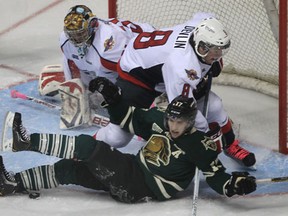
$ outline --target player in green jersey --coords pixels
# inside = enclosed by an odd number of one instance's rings
[[[111,122],[119,125],[125,130],[142,137],[148,142],[136,155],[123,153],[102,142],[94,139],[88,135],[70,136],[58,134],[52,134],[36,133],[28,135],[23,127],[20,113],[10,113],[10,118],[13,123],[13,140],[12,151],[19,151],[28,150],[63,158],[52,165],[44,165],[19,172],[12,176],[7,171],[0,156],[0,196],[26,191],[36,191],[42,188],[51,188],[66,184],[73,184],[97,190],[108,191],[113,198],[121,202],[130,203],[153,199],[158,200],[166,200],[172,198],[179,192],[185,190],[193,179],[196,166],[202,171],[210,187],[220,194],[228,196],[248,194],[256,190],[256,183],[254,177],[245,172],[226,173],[225,168],[218,158],[217,145],[209,136],[203,132],[196,130],[194,126],[197,107],[194,99],[181,96],[176,97],[165,110],[156,107],[151,109],[140,109],[129,106],[121,100],[121,90],[108,79],[99,77],[90,82],[89,89],[93,92],[97,91],[102,94],[105,100],[102,105],[108,108]]]

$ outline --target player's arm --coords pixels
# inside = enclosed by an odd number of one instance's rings
[[[256,190],[256,185],[254,177],[249,175],[249,173],[243,172],[236,172],[229,174],[225,172],[225,168],[221,162],[218,157],[217,145],[209,136],[215,137],[214,135],[206,134],[207,136],[204,135],[200,142],[199,141],[197,146],[195,145],[193,150],[194,154],[194,158],[193,159],[195,164],[203,173],[205,177],[207,182],[211,188],[220,194],[230,197],[234,195],[241,195],[248,194]],[[219,132],[215,131],[213,132],[217,134]]]
[[[193,97],[193,89],[195,89],[200,80],[201,72],[199,71],[201,71],[199,67],[194,67],[193,69],[190,65],[183,66],[182,62],[186,62],[184,60],[182,61],[175,59],[178,56],[170,56],[168,60],[165,63],[162,68],[162,72],[166,90],[169,102],[170,102],[176,97],[181,94],[182,95],[184,95],[188,97]]]
[[[194,98],[197,100],[204,96],[206,94],[208,85],[208,74],[211,73],[213,77],[218,77],[220,74],[222,70],[223,66],[223,62],[222,57],[219,61],[215,61],[212,65],[208,72],[202,80],[198,83],[196,87],[193,91]]]
[[[105,69],[109,71],[113,71],[116,72],[117,70],[117,63],[119,60],[125,48],[128,41],[128,39],[124,31],[118,28],[115,25],[111,26],[105,24],[99,32],[100,34],[97,39],[93,44],[93,48],[98,55],[99,55],[101,66]]]
[[[123,101],[122,102],[121,92],[120,88],[114,84],[106,78],[102,77],[97,77],[90,82],[89,86],[89,90],[92,92],[98,91],[103,97],[105,101],[102,104],[103,107],[107,108],[110,116],[110,122],[118,125],[122,128],[131,133],[135,134],[144,138],[145,139],[151,135],[149,133],[152,123],[153,125],[152,118],[146,118],[149,114],[150,111],[133,107],[128,105]]]
[[[149,24],[147,23],[141,23],[133,22],[129,20],[124,20],[114,18],[109,20],[109,22],[116,24],[119,27],[125,31],[130,31],[132,34],[132,36],[135,36],[140,33],[145,32],[150,32],[155,30],[155,28]]]

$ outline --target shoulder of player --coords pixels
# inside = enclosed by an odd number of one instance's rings
[[[133,112],[138,112],[145,113],[147,119],[149,115],[150,116],[152,121],[153,121],[154,116],[156,121],[157,118],[158,120],[158,116],[160,118],[163,123],[163,116],[165,112],[165,109],[164,108],[156,107],[156,106],[148,109],[142,108],[135,108],[135,111]]]
[[[194,128],[189,135],[186,136],[190,139],[186,139],[189,140],[190,140],[190,144],[192,149],[198,152],[208,151],[211,152],[217,152],[217,144],[209,137],[204,132],[197,130]]]
[[[127,39],[126,35],[122,32],[117,30],[118,29],[110,26],[111,25],[106,26],[101,24],[95,34],[95,37],[93,41],[93,46],[100,52],[104,54],[106,51],[114,49],[119,47],[121,50],[121,52],[124,48],[126,44]]]
[[[64,32],[65,31],[62,31],[59,36],[60,45],[63,46],[66,42],[67,44],[68,39],[69,40]]]
[[[196,149],[200,147],[203,147],[203,141],[205,144],[206,140],[210,139],[211,138],[207,137],[205,133],[196,129],[197,128],[192,128],[190,132],[188,133],[187,133],[181,137],[180,137],[178,141],[186,145],[190,148],[190,147],[194,149],[194,148]]]

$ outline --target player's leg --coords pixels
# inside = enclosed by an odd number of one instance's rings
[[[155,98],[161,94],[161,93],[155,91],[149,90],[137,85],[130,82],[119,77],[116,82],[116,85],[120,87],[121,88],[122,100],[129,104],[129,105],[141,108],[149,108],[152,104]]]
[[[56,163],[52,165],[44,165],[32,168],[19,172],[15,174],[8,173],[3,163],[2,155],[0,157],[0,196],[4,196],[15,193],[28,192],[38,193],[42,189],[49,189],[57,187],[59,185],[70,184],[79,185],[91,189],[108,191],[108,188],[95,178],[89,170],[85,163],[86,162],[65,159],[61,160]]]
[[[228,156],[236,160],[240,161],[246,166],[252,166],[256,163],[255,155],[247,150],[239,146],[239,141],[235,139],[235,135],[233,130],[232,125],[227,113],[224,109],[223,104],[221,98],[217,96],[214,92],[210,91],[209,100],[208,115],[207,120],[209,123],[212,122],[218,122],[222,130],[223,136],[225,140],[225,146],[223,146],[224,153]],[[198,109],[200,109],[200,111],[203,104],[202,98],[197,101]]]
[[[139,166],[135,159],[135,155],[129,154],[125,154],[117,150],[102,142],[100,142],[96,147],[92,155],[87,162],[87,165],[94,176],[101,182],[108,187],[109,187],[110,195],[115,199],[122,202],[131,203],[142,201],[144,201],[148,199],[155,198],[155,196],[145,183],[145,179],[144,174],[142,170]]]
[[[161,93],[157,93],[154,91],[150,91],[146,89],[136,85],[128,81],[118,78],[116,83],[121,89],[122,100],[128,104],[132,106],[144,108],[149,108],[153,102],[156,96],[157,96]],[[120,148],[126,146],[131,140],[133,136],[129,133],[123,130],[117,125],[109,123],[106,127],[99,129],[95,135],[94,134],[95,139],[103,141],[116,148]]]
[[[63,159],[58,162],[54,165],[56,180],[62,185],[66,185],[70,184],[79,185],[88,188],[97,190],[101,190],[108,191],[108,187],[107,187],[100,182],[90,171],[85,161],[78,161],[67,159]]]
[[[84,160],[89,158],[95,147],[99,141],[97,141],[92,137],[88,135],[71,136],[58,134],[34,133],[30,135],[27,133],[22,123],[21,114],[19,113],[15,113],[13,121],[12,132],[13,136],[12,149],[14,151],[21,151],[25,150],[36,151],[48,155],[55,156],[60,158],[71,159]]]
[[[95,139],[106,143],[113,147],[118,148],[124,147],[130,142],[134,135],[121,129],[119,125],[116,125],[112,123],[109,123],[106,127],[100,128],[94,136]]]

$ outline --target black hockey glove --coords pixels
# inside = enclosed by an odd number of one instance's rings
[[[113,83],[108,79],[104,77],[97,77],[89,82],[89,90],[94,93],[96,91],[98,91],[104,98],[107,103],[111,105],[114,104],[118,103],[121,99],[121,91],[119,87]]]
[[[222,62],[220,59],[219,61],[215,61],[212,65],[209,71],[213,72],[212,73],[213,78],[214,77],[218,77],[220,74],[222,70],[223,64],[222,66]]]
[[[256,186],[256,181],[255,177],[251,176],[250,177],[248,172],[232,172],[232,175],[228,183],[225,187],[225,194],[229,197],[230,197],[236,194],[239,195],[243,195],[248,194],[256,190],[257,184]]]
[[[196,89],[193,90],[193,95],[196,100],[200,99],[201,97],[205,96],[206,93],[208,89],[207,90],[208,86],[208,72],[201,81],[197,84]]]

